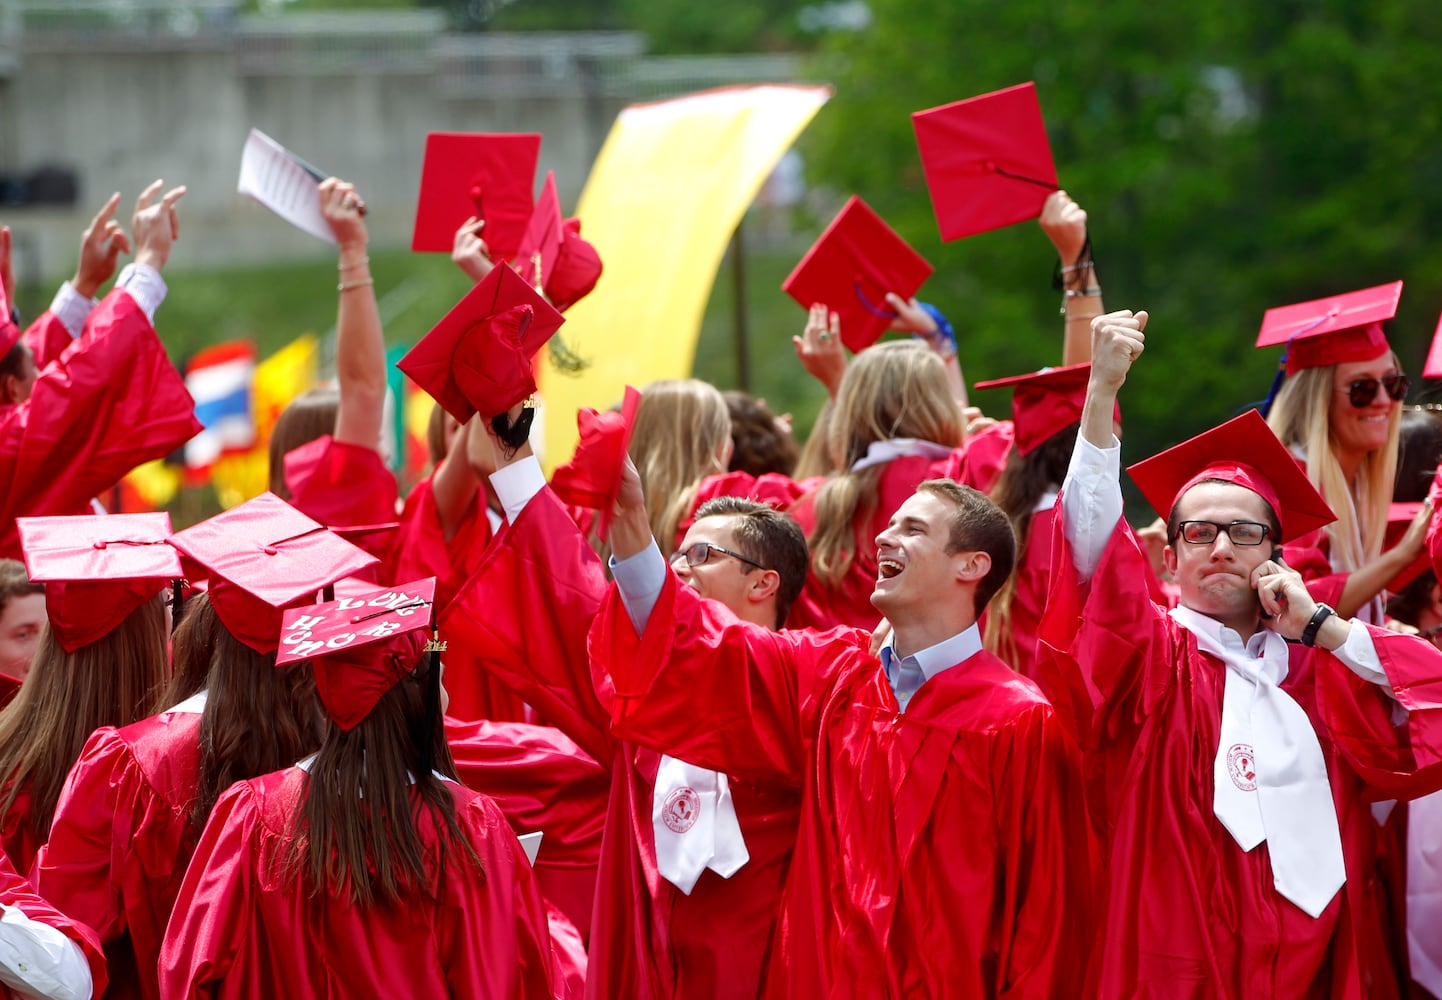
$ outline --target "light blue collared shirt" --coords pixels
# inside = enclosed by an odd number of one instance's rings
[[[888,636],[880,651],[880,659],[888,680],[896,694],[900,710],[904,712],[917,689],[926,681],[971,657],[982,649],[982,644],[979,626],[975,624],[942,641],[908,656],[897,658],[892,645],[893,636]]]

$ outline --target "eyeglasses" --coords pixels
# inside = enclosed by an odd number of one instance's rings
[[[1203,520],[1180,521],[1179,528],[1181,539],[1190,544],[1213,544],[1221,532],[1225,531],[1232,544],[1240,546],[1256,546],[1261,544],[1272,531],[1268,525],[1256,522],[1244,521],[1233,521],[1225,524]]]
[[[680,561],[684,560],[690,569],[706,564],[710,559],[713,551],[733,558],[754,568],[767,569],[763,565],[724,547],[707,542],[697,542],[674,553],[670,560],[671,565],[676,566]]]
[[[1360,409],[1370,406],[1377,396],[1379,385],[1385,390],[1388,397],[1394,401],[1400,401],[1405,397],[1410,387],[1410,379],[1404,374],[1394,373],[1383,376],[1380,380],[1376,378],[1365,378],[1354,380],[1344,389],[1336,390],[1346,393],[1352,407]]]

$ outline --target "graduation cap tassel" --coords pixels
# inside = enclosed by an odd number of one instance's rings
[[[172,618],[171,625],[171,632],[173,635],[180,622],[183,606],[183,589],[184,581],[178,578],[172,581],[171,614]]]
[[[441,669],[439,648],[441,644],[433,639],[428,645],[428,670],[426,681],[422,730],[414,736],[418,753],[418,764],[422,773],[429,774],[435,771],[435,754],[434,750],[436,735],[442,722],[440,704]]]
[[[1230,416],[1235,417],[1251,409],[1257,409],[1263,418],[1267,418],[1285,380],[1287,371],[1287,356],[1285,351],[1279,362],[1277,371],[1267,394],[1263,400],[1245,403]]]

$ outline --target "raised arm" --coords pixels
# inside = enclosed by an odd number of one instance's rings
[[[1055,191],[1045,203],[1038,223],[1057,250],[1064,297],[1062,309],[1064,321],[1063,366],[1084,363],[1091,359],[1092,340],[1089,322],[1105,312],[1096,266],[1087,242],[1087,213],[1063,191]]]
[[[331,226],[339,246],[336,363],[340,398],[333,435],[336,441],[379,450],[387,381],[387,368],[384,340],[367,254],[368,236],[362,217],[366,206],[351,183],[330,177],[320,185],[322,213]]]
[[[887,293],[886,300],[898,316],[891,322],[891,329],[912,334],[926,343],[943,361],[950,387],[960,407],[964,410],[969,406],[965,382],[958,358],[958,345],[955,333],[939,309],[915,298],[906,301],[894,293]]]

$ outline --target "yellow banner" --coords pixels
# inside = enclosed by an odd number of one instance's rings
[[[605,269],[596,290],[569,310],[560,336],[590,365],[578,376],[556,371],[546,359],[541,384],[547,415],[545,454],[552,466],[570,457],[577,437],[575,412],[584,405],[601,409],[620,401],[625,385],[690,375],[705,306],[731,236],[771,170],[831,94],[826,87],[759,85],[709,91],[673,100],[627,107],[618,117],[592,169],[577,209],[583,236],[597,248]]]

